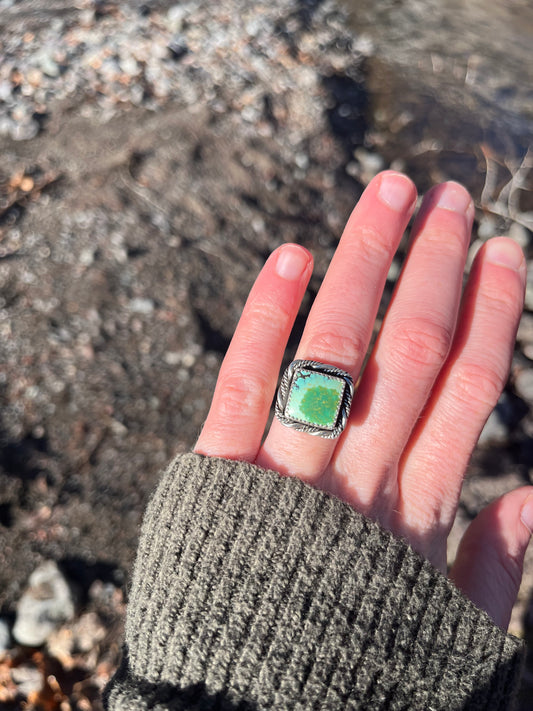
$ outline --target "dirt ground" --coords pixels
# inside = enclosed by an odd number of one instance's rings
[[[28,141],[0,135],[0,487],[0,612],[10,622],[30,573],[44,560],[54,560],[77,589],[80,613],[96,612],[108,628],[95,656],[57,671],[58,658],[46,653],[31,663],[49,671],[53,667],[72,708],[100,708],[97,692],[117,662],[129,571],[135,553],[141,516],[162,467],[174,453],[190,450],[204,421],[220,363],[253,280],[270,251],[284,241],[298,241],[314,253],[316,268],[302,313],[308,308],[328,264],[344,222],[373,170],[400,162],[424,191],[435,178],[457,178],[465,165],[471,166],[468,182],[479,205],[476,227],[483,221],[484,154],[476,143],[460,153],[443,149],[421,159],[420,153],[402,154],[402,136],[383,131],[383,108],[371,92],[377,73],[394,71],[354,51],[341,61],[335,26],[330,30],[331,48],[310,53],[307,43],[322,15],[309,12],[310,3],[283,3],[293,9],[279,16],[278,54],[269,60],[274,77],[254,78],[253,118],[245,119],[246,91],[225,88],[223,109],[201,96],[190,104],[171,94],[157,106],[117,102],[108,118],[98,92],[52,99],[39,118],[39,132]],[[489,500],[515,486],[529,482],[533,453],[529,430],[529,403],[516,392],[512,379],[530,363],[519,342],[500,418],[503,434],[488,436],[473,458],[451,543],[450,556],[465,525]],[[531,554],[511,630],[533,643],[533,560]],[[0,21],[3,31],[17,34],[17,22],[37,36],[43,24],[42,8],[32,1],[26,17],[16,16],[16,3]],[[68,28],[81,22],[79,12],[92,8],[87,2],[77,11],[59,2],[47,8],[46,22],[58,12]],[[285,71],[313,87],[294,97],[294,90],[271,87]],[[135,11],[159,22],[172,3],[130,4]],[[522,711],[531,708],[527,699],[533,688],[532,658],[525,672]],[[124,23],[118,8],[82,21]],[[293,334],[287,359],[297,340],[302,318]]]

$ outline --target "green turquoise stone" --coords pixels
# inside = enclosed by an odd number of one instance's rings
[[[300,422],[325,429],[335,429],[344,391],[345,383],[343,379],[322,373],[304,369],[295,375],[291,387],[285,411],[286,416]]]

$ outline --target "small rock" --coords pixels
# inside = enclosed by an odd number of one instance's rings
[[[166,18],[167,27],[173,32],[177,32],[181,31],[185,17],[190,11],[190,7],[186,4],[178,4],[173,6],[168,10]]]
[[[75,609],[72,591],[68,583],[54,561],[47,561],[41,565],[30,575],[28,587],[18,603],[16,620],[13,630],[13,635],[18,643],[28,646],[39,646],[45,643],[49,635],[74,616]]]
[[[153,300],[144,298],[135,298],[130,300],[129,306],[130,310],[134,313],[145,314],[149,314],[153,312],[155,307]]]
[[[533,370],[529,369],[525,369],[520,371],[515,378],[514,384],[517,395],[527,402],[533,405]]]
[[[530,360],[533,360],[533,344],[531,343],[527,343],[523,345],[522,350],[523,355]]]
[[[37,68],[30,68],[27,73],[27,80],[30,85],[37,88],[37,87],[41,86],[43,79],[43,74],[41,70]]]
[[[60,37],[65,28],[65,20],[60,17],[55,17],[50,23],[50,29],[52,33]]]
[[[495,408],[490,415],[481,433],[477,444],[482,447],[487,446],[502,445],[506,443],[508,439],[509,433],[507,426],[502,420],[499,412]]]
[[[0,654],[6,651],[10,648],[11,638],[10,629],[9,625],[5,619],[0,618]]]
[[[479,222],[477,233],[480,240],[485,241],[494,236],[495,236],[497,229],[497,221],[490,215],[483,215]]]
[[[50,78],[57,78],[60,73],[60,68],[58,64],[50,53],[44,49],[34,56],[34,61],[44,74]]]
[[[389,271],[387,275],[387,281],[395,283],[398,279],[400,275],[402,267],[401,261],[394,258],[390,266]]]
[[[92,265],[94,261],[95,251],[93,248],[86,248],[81,251],[79,258],[79,262],[84,266],[88,266]]]
[[[12,87],[11,82],[7,81],[8,80],[0,81],[0,101],[7,103],[12,100]]]
[[[15,124],[9,117],[5,116],[0,116],[0,136],[10,136],[15,128]]]
[[[354,156],[361,166],[361,175],[365,183],[369,182],[374,177],[385,167],[385,162],[383,157],[377,153],[373,153],[368,151],[363,148],[359,148],[354,152]]]
[[[307,154],[305,153],[297,153],[295,156],[295,162],[298,168],[304,171],[308,169],[309,165],[309,158]]]
[[[168,44],[168,48],[170,51],[173,59],[178,60],[180,59],[188,53],[188,46],[185,37],[179,34],[173,36]]]
[[[533,344],[533,314],[527,313],[523,313],[520,321],[517,336],[517,340],[522,344]]]
[[[106,630],[100,621],[98,615],[92,611],[84,614],[72,624],[53,632],[48,639],[47,648],[50,654],[61,662],[62,666],[68,670],[73,668],[76,664],[76,655],[87,653],[96,647],[106,636]]]
[[[519,223],[513,222],[510,227],[508,231],[508,236],[512,238],[523,250],[527,249],[529,247],[531,234],[529,230],[525,227]]]
[[[140,70],[137,62],[132,56],[127,56],[119,60],[119,64],[121,71],[125,74],[129,76],[134,76],[138,75]]]
[[[94,9],[89,8],[84,10],[79,13],[78,19],[80,26],[85,27],[90,27],[94,25],[95,21],[95,13]]]
[[[173,366],[180,364],[182,359],[182,354],[179,352],[169,351],[164,354],[163,358],[164,362],[168,365]]]
[[[11,130],[11,138],[16,141],[30,140],[36,137],[40,130],[39,124],[35,120],[31,120],[24,123],[13,123]]]
[[[108,81],[112,81],[119,77],[121,73],[121,69],[119,64],[116,60],[112,58],[108,58],[103,61],[99,69],[100,74],[104,79]]]
[[[114,434],[120,437],[125,436],[128,432],[128,428],[124,424],[117,420],[112,417],[109,424],[111,429]]]
[[[11,669],[11,677],[14,683],[17,685],[19,694],[27,697],[38,692],[42,689],[44,680],[42,672],[37,667],[28,665],[22,665]]]
[[[533,312],[533,262],[529,262],[527,266],[527,277],[525,299],[525,305],[528,310]]]

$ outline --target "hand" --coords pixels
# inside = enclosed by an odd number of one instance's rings
[[[426,195],[414,223],[410,250],[376,343],[362,375],[361,371],[390,264],[416,204],[416,189],[407,177],[388,170],[372,180],[352,213],[311,310],[295,357],[338,366],[359,380],[346,430],[334,441],[287,428],[275,419],[262,443],[285,347],[312,270],[312,257],[304,248],[290,243],[280,247],[270,256],[254,285],[221,368],[209,414],[195,449],[198,453],[248,461],[303,480],[338,497],[406,540],[443,572],[446,568],[446,540],[456,514],[463,476],[484,423],[498,399],[507,378],[525,287],[526,264],[520,248],[508,238],[494,238],[485,244],[475,259],[462,300],[462,280],[475,209],[467,191],[456,182],[439,185]],[[450,574],[456,584],[501,627],[507,627],[521,578],[523,559],[533,524],[533,487],[523,487],[504,496],[484,510],[468,528]]]

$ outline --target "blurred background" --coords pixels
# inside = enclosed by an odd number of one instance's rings
[[[527,252],[530,280],[508,385],[484,431],[470,467],[448,553],[451,561],[461,532],[478,511],[497,495],[533,479],[533,271],[531,241],[533,226],[533,7],[528,0],[345,0],[208,1],[0,0],[0,709],[101,710],[99,694],[118,662],[128,579],[143,510],[160,471],[172,455],[190,449],[205,417],[218,370],[251,283],[271,250],[284,241],[297,241],[312,250],[317,264],[303,310],[313,299],[349,212],[368,181],[384,167],[406,170],[422,193],[439,180],[458,179],[472,191],[477,211],[470,257],[491,235],[509,233]],[[533,553],[531,549],[510,630],[530,644],[519,711],[533,709]],[[401,249],[389,275],[385,304],[401,267]]]

